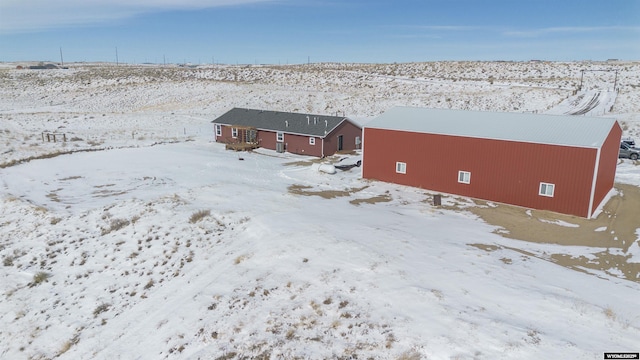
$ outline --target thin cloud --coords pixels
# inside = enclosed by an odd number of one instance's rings
[[[274,0],[134,0],[61,0],[57,1],[45,0],[1,0],[0,5],[0,33],[14,33],[38,31],[55,28],[107,23],[133,17],[142,14],[156,11],[175,10],[189,10],[228,6],[236,6],[260,3],[274,2]]]
[[[595,26],[591,27],[553,27],[528,30],[503,31],[503,35],[511,37],[527,37],[532,38],[552,34],[569,34],[592,33],[598,32],[621,31],[640,31],[640,27],[628,26]]]
[[[444,38],[446,33],[467,32],[488,31],[495,30],[493,27],[481,26],[453,25],[402,25],[398,26],[392,26],[393,28],[405,30],[408,29],[412,32],[408,34],[395,34],[386,36],[389,38],[418,39],[440,39]]]
[[[422,26],[418,25],[416,26],[412,26],[412,28],[425,30],[442,31],[473,31],[477,30],[488,29],[488,27],[478,26],[451,25],[426,25]]]

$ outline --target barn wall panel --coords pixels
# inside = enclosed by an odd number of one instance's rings
[[[365,151],[363,161],[363,177],[438,191],[539,209],[544,209],[586,217],[588,212],[596,150],[569,147],[461,137],[365,128]],[[551,198],[538,195],[540,182],[555,183],[555,196]],[[457,179],[459,170],[471,172],[471,184],[460,184]],[[396,161],[406,162],[407,174],[396,174],[395,169]]]
[[[615,175],[617,165],[620,142],[622,135],[622,130],[617,121],[611,130],[601,148],[599,166],[594,197],[593,207],[590,212],[593,213],[609,192],[614,187]]]

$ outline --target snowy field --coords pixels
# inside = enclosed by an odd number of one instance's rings
[[[232,153],[213,141],[212,120],[234,106],[327,114],[344,114],[363,124],[394,105],[617,117],[626,135],[640,140],[640,63],[454,62],[403,64],[318,64],[294,66],[200,66],[195,68],[72,63],[66,70],[16,70],[17,64],[0,64],[0,359],[244,359],[601,359],[605,351],[640,351],[640,278],[630,278],[626,269],[640,267],[640,215],[633,240],[622,249],[538,243],[508,238],[466,208],[479,205],[468,199],[445,196],[441,207],[431,206],[433,194],[423,190],[361,179],[359,167],[332,175],[317,172],[310,158],[260,149],[252,153]],[[569,268],[549,260],[548,253],[590,258],[605,250],[626,260],[609,271]],[[617,182],[640,187],[640,163],[622,159],[618,165]],[[328,162],[356,163],[359,153],[322,160]],[[571,229],[578,224],[555,219],[546,225]],[[44,134],[56,134],[56,142],[48,141]],[[598,234],[611,231],[605,227],[595,229]]]

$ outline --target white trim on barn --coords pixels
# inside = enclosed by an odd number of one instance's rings
[[[596,156],[595,164],[594,168],[592,184],[590,193],[589,206],[589,213],[587,218],[592,218],[590,217],[594,214],[592,212],[595,194],[598,177],[598,175],[600,164],[601,150],[602,149],[598,148]]]

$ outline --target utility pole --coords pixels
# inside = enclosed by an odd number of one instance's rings
[[[61,66],[64,66],[63,56],[62,52],[62,48],[60,46],[60,54],[61,62]]]
[[[116,56],[116,65],[117,67],[119,63],[118,56],[118,50],[116,46],[115,50]]]

